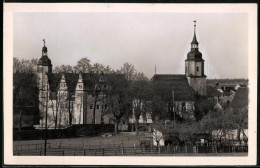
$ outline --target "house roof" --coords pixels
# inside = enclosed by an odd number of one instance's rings
[[[248,106],[248,89],[247,87],[243,88],[241,88],[243,87],[239,88],[235,94],[235,95],[232,102],[230,104],[231,107],[235,108],[240,109],[244,107]]]
[[[212,86],[217,84],[221,86],[223,85],[224,86],[228,86],[232,87],[231,86],[235,87],[237,84],[242,85],[248,85],[248,79],[207,79],[207,85],[212,85]]]
[[[56,92],[58,88],[62,75],[63,74],[56,73],[58,74],[49,73],[48,75],[48,79],[50,87],[50,89],[52,92]]]
[[[153,83],[151,84],[161,83],[165,83],[166,88],[167,87],[170,87],[171,90],[174,91],[174,99],[178,101],[187,101],[194,100],[194,96],[195,92],[193,88],[189,86],[187,79],[185,75],[179,75],[161,74],[158,74],[154,75],[151,82]]]
[[[68,91],[73,94],[75,91],[79,76],[79,74],[73,73],[59,73],[55,74],[51,73],[53,74],[48,74],[48,77],[50,86],[50,90],[53,92],[57,92],[61,79],[62,75],[66,76],[65,77],[65,80],[68,87]],[[87,73],[82,73],[82,78],[85,90],[93,90],[95,86],[95,84],[99,83],[100,75],[101,74]],[[114,80],[116,81],[121,79],[123,77],[124,79],[124,76],[120,74],[104,74],[104,80],[110,83]]]
[[[222,95],[221,92],[218,91],[217,88],[216,88],[212,86],[207,86],[207,90],[206,88],[207,92],[207,97],[213,97],[217,96],[217,97]]]

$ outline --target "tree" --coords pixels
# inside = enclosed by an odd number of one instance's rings
[[[169,119],[169,108],[171,104],[172,100],[172,94],[171,96],[172,91],[170,86],[167,82],[163,81],[159,81],[157,82],[153,82],[151,83],[149,88],[147,89],[150,89],[150,103],[149,107],[151,112],[152,119],[155,120],[162,120]]]
[[[148,92],[148,78],[142,73],[137,73],[136,78],[132,83],[131,82],[130,89],[131,97],[133,101],[133,110],[132,110],[135,121],[135,125],[136,135],[138,135],[138,130],[139,120],[141,115],[144,117],[146,114],[146,104]]]
[[[74,71],[78,73],[81,71],[81,72],[86,73],[92,70],[91,69],[90,61],[89,59],[85,57],[86,58],[82,58],[78,61],[76,66],[74,66]]]
[[[104,71],[105,68],[102,64],[96,63],[91,67],[93,68],[91,68],[93,72],[99,74]]]
[[[36,59],[27,60],[25,59],[20,60],[17,58],[13,58],[13,71],[14,73],[18,72],[29,73],[36,73],[37,64],[38,60]]]
[[[124,74],[124,75],[128,82],[130,82],[130,81],[135,79],[136,74],[136,70],[134,66],[135,65],[129,64],[128,62],[124,63],[123,68],[122,66],[120,70],[118,70],[118,73]]]
[[[197,121],[201,120],[208,112],[213,110],[214,106],[214,100],[210,100],[205,97],[197,95],[195,95],[195,102],[193,108],[192,108],[194,116],[195,117]]]
[[[112,118],[114,122],[114,131],[116,135],[118,132],[118,125],[120,121],[124,116],[128,117],[132,109],[131,104],[132,101],[129,95],[129,91],[127,88],[127,83],[126,79],[122,76],[115,74],[113,76],[112,74],[108,80],[111,85],[111,90],[107,93],[109,105],[106,111],[106,114],[108,114],[112,115]]]

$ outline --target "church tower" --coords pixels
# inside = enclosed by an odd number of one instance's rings
[[[199,52],[198,45],[199,44],[196,37],[196,21],[194,21],[194,34],[193,39],[191,43],[191,51],[187,54],[187,58],[185,61],[185,74],[187,78],[189,84],[198,94],[202,95],[206,95],[206,75],[204,75],[204,61],[202,58],[202,54]]]
[[[44,41],[44,45],[42,48],[42,57],[38,60],[37,69],[37,84],[39,92],[39,105],[40,115],[43,119],[45,116],[44,114],[46,110],[45,109],[46,105],[47,91],[49,90],[48,81],[48,73],[52,73],[52,67],[51,60],[48,58],[47,53],[47,48],[45,45],[45,40],[42,41]],[[43,126],[43,122],[40,122],[40,126],[44,127]]]

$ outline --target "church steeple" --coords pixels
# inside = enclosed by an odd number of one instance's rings
[[[204,61],[202,57],[202,53],[199,52],[198,48],[198,44],[199,44],[196,37],[196,19],[194,22],[194,32],[193,39],[191,43],[191,51],[187,54],[187,58],[185,61],[185,74],[187,78],[189,84],[197,93],[201,95],[205,95],[206,93],[206,76],[204,73]]]
[[[196,20],[192,22],[194,22],[194,34],[193,39],[191,43],[191,48],[194,49],[198,49],[198,44],[199,44],[196,37]]]

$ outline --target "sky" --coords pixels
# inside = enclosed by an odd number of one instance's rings
[[[48,57],[52,60],[53,67],[63,65],[61,64],[74,66],[80,58],[87,57],[92,63],[100,63],[104,65],[108,65],[114,69],[120,69],[125,62],[132,63],[139,72],[144,72],[148,77],[152,77],[155,73],[155,64],[157,74],[184,74],[185,69],[184,65],[187,54],[190,50],[190,46],[193,36],[193,20],[197,21],[196,33],[199,44],[199,49],[205,61],[205,74],[209,78],[248,78],[248,17],[246,13],[175,13],[171,12],[165,13],[78,13],[64,13],[60,12],[52,13],[43,12],[39,13],[30,12],[26,13],[15,13],[13,23],[14,27],[13,38],[14,57],[21,59],[25,59],[40,58],[43,44],[43,37],[46,41],[46,45],[48,48]]]

